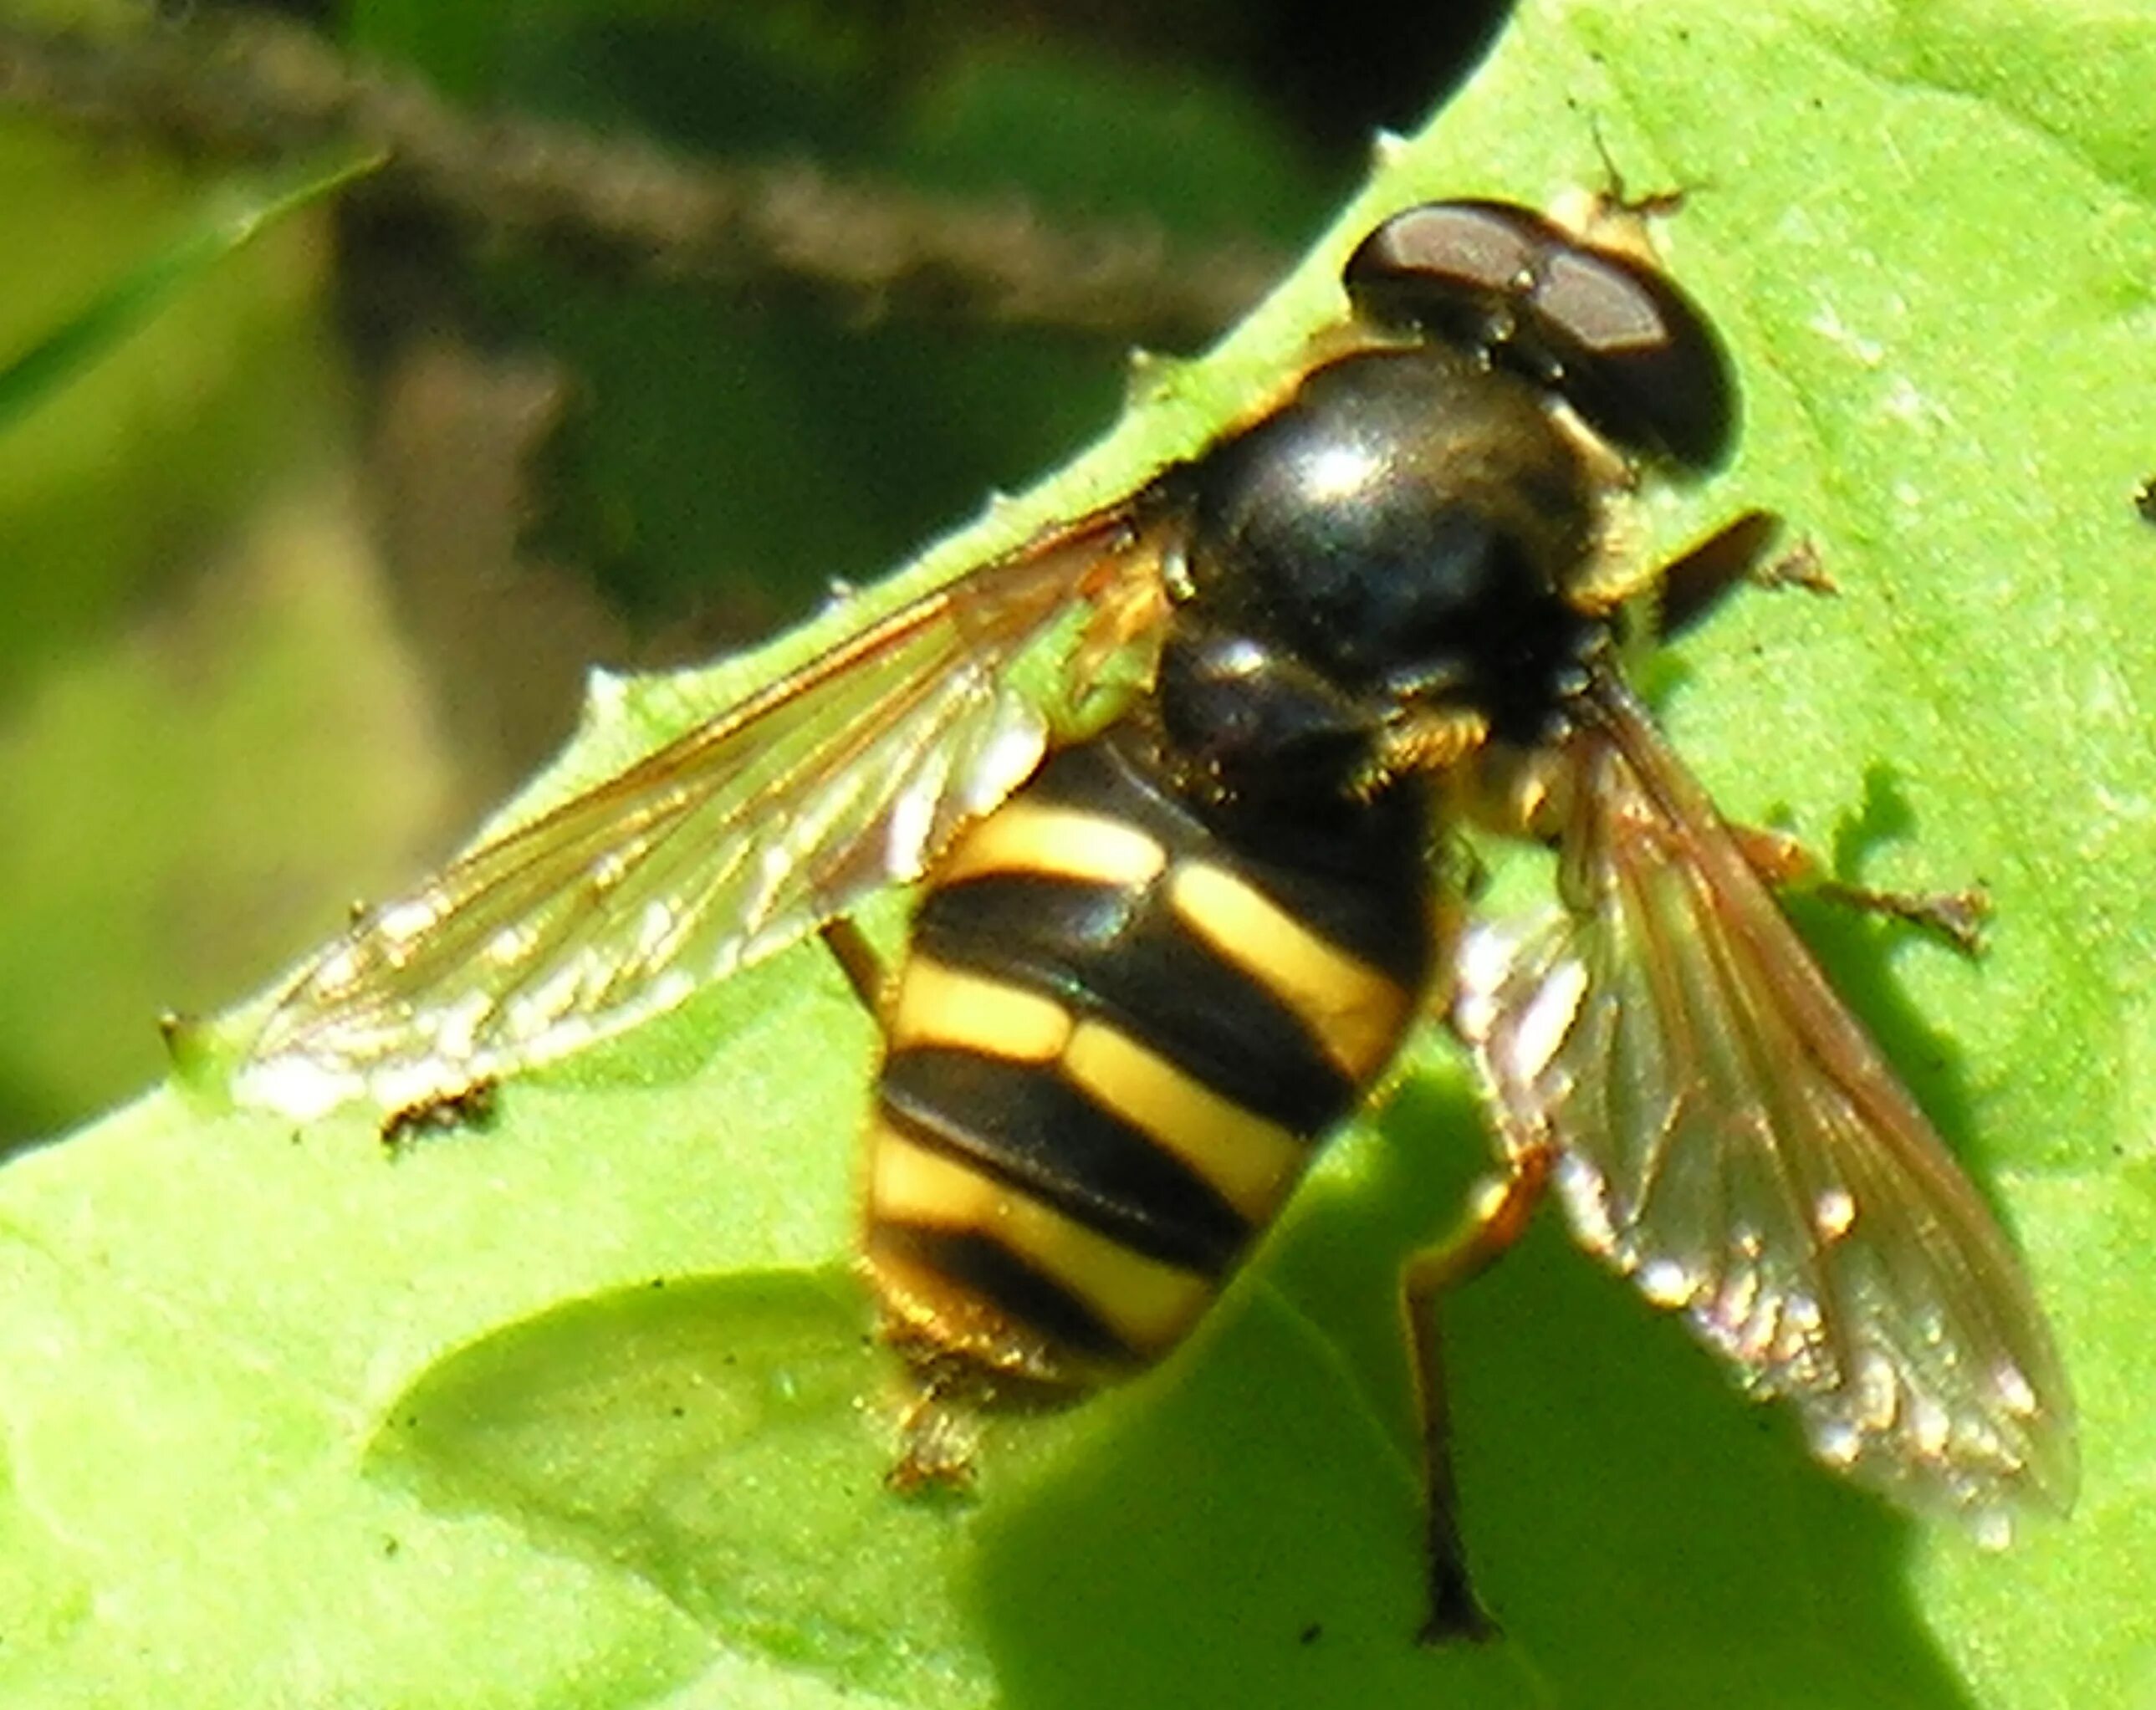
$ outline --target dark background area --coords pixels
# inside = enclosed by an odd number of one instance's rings
[[[13,931],[0,947],[0,1146],[58,1132],[160,1072],[156,1014],[228,1007],[331,932],[351,897],[382,895],[439,860],[568,734],[590,665],[658,669],[742,645],[811,611],[834,584],[875,578],[999,490],[1026,485],[1113,421],[1134,346],[1164,342],[1153,326],[1021,324],[782,277],[705,278],[582,228],[413,183],[396,163],[230,260],[0,434],[0,797],[23,805],[0,862]],[[284,65],[295,31],[360,92],[408,90],[484,163],[496,121],[544,122],[599,151],[654,146],[690,170],[798,168],[854,187],[1028,212],[1044,230],[1135,232],[1179,266],[1283,267],[1362,177],[1374,132],[1416,126],[1488,45],[1503,7],[949,0],[736,0],[724,6],[358,0],[346,6],[176,7],[69,49],[90,80],[149,47],[199,77],[185,105],[114,96],[89,117],[20,96],[0,116],[0,362],[161,252],[231,177],[275,164],[289,124],[287,86],[233,68]],[[1209,333],[1186,326],[1168,347],[1197,349]]]

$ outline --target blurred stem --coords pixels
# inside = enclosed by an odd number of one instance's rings
[[[313,33],[264,16],[223,13],[99,37],[0,26],[0,104],[104,132],[149,136],[190,154],[281,160],[336,146],[386,158],[367,195],[475,229],[547,242],[607,266],[752,285],[773,282],[837,293],[863,311],[925,313],[1115,336],[1178,347],[1204,340],[1232,322],[1282,270],[1284,261],[1255,244],[1178,252],[1155,227],[1127,223],[1057,225],[1016,198],[985,200],[920,193],[892,183],[832,177],[811,166],[686,162],[633,139],[601,138],[573,126],[463,112],[412,78],[353,64]]]

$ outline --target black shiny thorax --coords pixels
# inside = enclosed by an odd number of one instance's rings
[[[1577,437],[1558,421],[1545,389],[1446,346],[1363,351],[1314,371],[1286,406],[1211,449],[1187,472],[1191,520],[1179,608],[1163,660],[1164,711],[1176,736],[1178,682],[1220,675],[1239,647],[1244,675],[1255,684],[1260,653],[1289,667],[1299,701],[1337,701],[1323,721],[1377,726],[1408,711],[1478,713],[1499,738],[1529,742],[1547,734],[1602,627],[1569,602],[1568,588],[1595,554],[1602,524],[1597,475]],[[1262,714],[1248,705],[1233,711],[1247,725]]]

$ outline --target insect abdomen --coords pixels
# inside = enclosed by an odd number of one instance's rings
[[[867,1257],[898,1335],[917,1349],[1056,1384],[1078,1384],[1158,1358],[1190,1328],[1300,1179],[1317,1139],[1354,1107],[1389,1060],[1412,1019],[1434,955],[1424,824],[1416,801],[1342,804],[1310,819],[1280,811],[1206,816],[1183,796],[1142,738],[1125,731],[1064,751],[1018,795],[962,837],[932,876],[891,1004],[870,1150]]]

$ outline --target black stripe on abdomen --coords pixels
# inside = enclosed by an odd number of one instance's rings
[[[896,1263],[937,1278],[996,1311],[1014,1325],[1026,1327],[1051,1342],[1059,1351],[1115,1365],[1139,1362],[1146,1356],[1131,1347],[1080,1297],[981,1230],[885,1220],[872,1225],[865,1247],[870,1262]]]
[[[886,1118],[918,1142],[964,1161],[983,1174],[1019,1189],[1137,1253],[1194,1271],[1219,1275],[1231,1264],[1251,1234],[1250,1225],[1199,1174],[1143,1129],[1105,1110],[1050,1066],[1014,1061],[968,1050],[923,1046],[896,1050],[885,1065],[880,1092]]]
[[[1339,802],[1342,826],[1273,824],[1241,841],[1181,797],[1175,776],[1127,732],[1062,752],[1010,802],[960,836],[931,877],[884,1020],[887,1042],[870,1153],[868,1254],[892,1325],[933,1353],[1065,1382],[1089,1360],[1158,1358],[1196,1322],[1253,1238],[1281,1209],[1322,1136],[1353,1108],[1409,1026],[1433,951],[1423,824],[1415,807]]]
[[[1312,931],[1412,992],[1429,978],[1435,947],[1430,920],[1430,809],[1421,790],[1401,788],[1377,800],[1333,803],[1332,811],[1270,812],[1261,808],[1200,809],[1176,788],[1168,773],[1137,733],[1127,727],[1054,755],[1022,793],[1026,801],[1066,806],[1114,819],[1155,839],[1173,860],[1198,859],[1218,864],[1254,885]]]
[[[1352,1108],[1361,1088],[1337,1066],[1306,1024],[1268,991],[1197,942],[1173,920],[1156,891],[1140,892],[1024,873],[998,873],[931,891],[916,916],[914,951],[1038,990],[1074,1009],[1108,1017],[1204,1082],[1257,1113],[1306,1136],[1322,1132]]]

